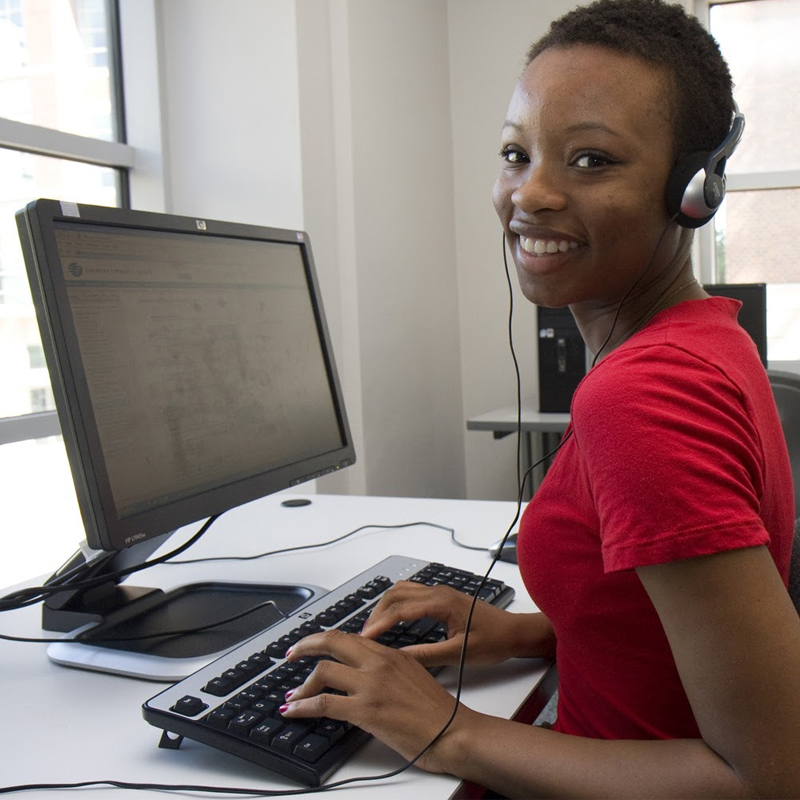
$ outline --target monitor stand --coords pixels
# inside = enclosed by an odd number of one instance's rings
[[[292,584],[251,582],[208,582],[189,584],[168,591],[119,583],[114,573],[134,563],[142,562],[162,544],[168,534],[116,553],[101,554],[80,574],[80,579],[108,576],[108,580],[90,589],[72,588],[63,575],[87,559],[81,550],[47,582],[63,585],[65,589],[45,600],[42,625],[45,630],[69,632],[66,641],[50,644],[47,655],[58,664],[160,681],[177,681],[199,669],[240,643],[278,622],[325,591],[317,586]],[[205,630],[166,636],[163,632],[192,630],[241,614],[239,618]]]

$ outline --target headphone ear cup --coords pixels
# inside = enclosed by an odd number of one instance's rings
[[[667,183],[666,199],[667,209],[670,216],[676,216],[675,221],[684,228],[698,228],[710,221],[717,210],[708,208],[703,197],[703,188],[707,177],[704,170],[709,154],[698,150],[680,159],[673,169]],[[693,182],[698,173],[702,174]]]

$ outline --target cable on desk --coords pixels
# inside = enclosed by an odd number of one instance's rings
[[[278,790],[252,789],[232,787],[221,787],[187,784],[177,784],[137,783],[110,779],[108,780],[94,780],[69,783],[54,783],[24,784],[4,787],[0,787],[0,794],[6,794],[29,791],[62,791],[103,786],[109,786],[120,789],[137,791],[184,792],[218,794],[227,794],[254,797],[273,797],[299,795],[317,792],[326,787],[311,787],[294,790]]]
[[[286,548],[249,556],[227,556],[171,561],[173,557],[185,551],[203,535],[217,517],[206,522],[202,529],[183,545],[170,553],[132,569],[124,570],[105,576],[103,580],[112,579],[160,563],[185,564],[227,560],[252,560],[283,553],[313,549],[337,543],[364,530],[373,529],[398,529],[423,525],[449,532],[453,543],[465,549],[488,552],[488,548],[468,545],[459,541],[453,528],[435,523],[423,521],[391,525],[365,525],[334,539],[325,542]],[[68,578],[90,568],[87,564],[58,577],[58,583],[52,582],[42,587],[34,587],[0,598],[0,611],[15,610],[41,602],[46,596],[64,590],[66,583],[69,589],[93,585],[94,581],[68,583]],[[157,637],[197,633],[235,621],[268,605],[272,605],[282,617],[287,618],[272,601],[266,601],[245,611],[225,619],[195,628],[153,633],[135,637],[111,637],[98,640],[107,643],[143,640]],[[52,644],[72,641],[82,642],[82,635],[72,638],[42,638],[22,637],[0,634],[0,640],[24,643]],[[8,605],[7,601],[15,599],[22,594],[32,595],[16,605]],[[44,589],[52,589],[47,594]]]
[[[228,624],[268,606],[272,606],[284,621],[287,617],[273,600],[267,600],[234,615],[203,625],[190,628],[157,632],[133,636],[93,637],[85,643],[92,644],[100,642],[107,644],[112,643],[140,641],[162,637],[189,635],[198,633]],[[0,640],[28,643],[42,643],[46,644],[72,642],[84,643],[84,636],[89,636],[94,629],[89,629],[73,638],[31,638],[0,634]]]
[[[394,524],[374,524],[364,525],[328,541],[305,545],[294,546],[256,554],[241,556],[221,556],[179,560],[170,562],[171,565],[180,565],[218,561],[246,561],[259,559],[280,554],[296,552],[324,547],[340,542],[363,531],[371,529],[379,530],[398,529],[420,526],[425,526],[439,529],[450,533],[452,542],[461,548],[488,552],[488,548],[468,545],[459,541],[456,537],[454,528],[426,521],[417,521],[408,523]]]
[[[22,589],[0,598],[0,611],[16,610],[40,602],[46,598],[66,590],[91,588],[111,580],[118,579],[168,561],[188,549],[204,535],[221,514],[216,514],[208,519],[190,539],[170,552],[158,557],[130,567],[90,579],[73,581],[72,577],[91,571],[94,565],[86,564],[57,577],[44,585]]]

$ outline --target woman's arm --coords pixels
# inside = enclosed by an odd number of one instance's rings
[[[784,797],[800,797],[800,622],[766,548],[758,547],[642,569],[638,572],[661,618],[702,734],[703,740],[641,741],[601,741],[574,737],[482,715],[462,707],[448,731],[419,764],[430,771],[448,772],[511,796]],[[345,663],[323,662],[321,671],[296,692],[285,714],[290,717],[323,714],[358,723],[410,759],[446,718],[447,698],[404,653],[387,653],[372,642],[325,634],[298,643],[291,657],[328,651]],[[318,694],[326,684],[346,690],[350,697]],[[393,682],[418,689],[394,693]],[[385,669],[391,661],[392,681],[387,681]]]
[[[639,569],[638,573],[661,618],[703,739],[641,742],[588,740],[535,729],[512,730],[513,724],[466,712],[438,748],[439,767],[514,796],[589,796],[800,797],[800,622],[766,548],[759,547]]]

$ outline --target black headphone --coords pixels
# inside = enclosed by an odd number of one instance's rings
[[[734,100],[734,112],[730,130],[722,143],[713,151],[698,151],[681,158],[673,169],[667,184],[667,207],[669,215],[680,225],[687,228],[697,228],[709,222],[720,206],[725,195],[726,181],[724,171],[728,157],[734,152],[743,134],[745,120]]]

